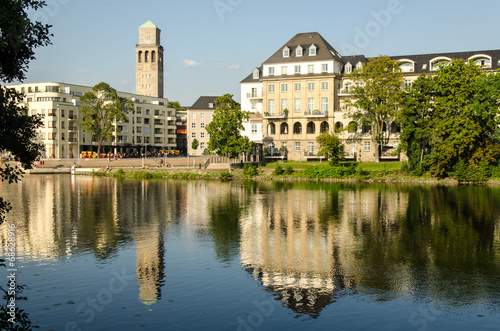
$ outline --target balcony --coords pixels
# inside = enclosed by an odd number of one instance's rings
[[[271,113],[265,112],[263,117],[267,119],[283,119],[287,118],[288,114],[288,113],[283,112],[275,113],[269,114]]]
[[[328,117],[328,111],[324,111],[314,110],[312,111],[304,112],[304,117],[309,118],[315,118]]]
[[[77,144],[78,142],[77,138],[69,138],[68,141],[69,144]]]
[[[352,92],[350,90],[344,89],[342,91],[341,89],[338,95],[341,96],[348,96],[352,95]]]
[[[251,93],[247,93],[247,98],[250,99],[263,99],[263,92],[255,92]]]
[[[69,121],[77,121],[77,115],[69,115],[68,117]]]
[[[69,126],[68,128],[68,132],[76,132],[78,130],[76,126]]]

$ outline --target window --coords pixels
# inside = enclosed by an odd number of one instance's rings
[[[322,109],[321,109],[323,113],[326,113],[328,110],[328,99],[329,98],[325,97],[323,98],[322,99]]]
[[[288,134],[288,124],[286,123],[282,123],[280,127],[280,134]]]
[[[272,76],[274,75],[274,67],[269,67],[268,70],[269,75]]]
[[[314,98],[308,98],[308,108],[309,112],[312,112],[314,109]]]
[[[144,124],[147,125],[149,125],[150,124],[150,120],[147,118],[144,119]]]
[[[196,127],[196,123],[192,123],[192,129],[195,129]]]
[[[270,84],[268,87],[268,91],[270,92],[274,92],[275,91],[275,87],[274,84]]]
[[[268,134],[271,135],[275,135],[276,129],[275,124],[271,122],[271,123],[268,124]]]
[[[310,74],[314,73],[314,65],[308,65],[308,73]]]
[[[257,69],[256,68],[253,72],[253,79],[259,79],[259,70]]]
[[[270,115],[274,115],[275,106],[274,99],[269,99],[268,104],[268,111]]]
[[[301,149],[300,142],[295,142],[295,151],[301,152],[300,151]]]
[[[146,115],[150,115],[150,110],[148,109],[146,109]]]
[[[63,108],[61,111],[61,117],[65,117],[65,111]]]
[[[296,50],[296,56],[299,57],[303,56],[303,49],[300,45]]]
[[[301,83],[295,83],[295,88],[294,86],[295,91],[300,91],[301,89]]]
[[[210,108],[214,108],[214,104],[213,103],[209,103],[208,106]]]
[[[302,126],[300,122],[296,122],[294,125],[293,130],[293,134],[301,134],[302,132]]]
[[[294,104],[294,111],[296,112],[300,112],[301,110],[301,100],[300,98],[296,98]]]
[[[281,69],[281,75],[287,75],[287,66],[282,66]]]
[[[283,51],[283,57],[289,57],[290,55],[290,49],[287,47],[285,47]]]
[[[136,110],[136,112],[137,114],[141,114],[142,112],[142,108],[138,107]]]
[[[63,120],[61,123],[61,129],[65,129],[65,123]]]
[[[328,82],[322,82],[322,90],[328,90]]]
[[[352,72],[352,66],[349,62],[347,65],[346,63],[345,69],[345,73],[347,74]]]
[[[370,151],[371,147],[370,141],[365,141],[364,144],[364,151]]]
[[[201,119],[205,119],[205,113],[201,113],[200,116]]]
[[[282,84],[281,87],[281,91],[283,92],[287,92],[288,90],[288,84]]]
[[[294,70],[295,74],[300,74],[301,72],[301,67],[300,65],[296,65]]]
[[[194,131],[191,135],[192,138],[196,138],[196,134]]]
[[[306,127],[306,130],[307,134],[315,134],[315,124],[313,122],[309,122]]]
[[[201,138],[205,138],[205,133],[203,132],[201,132],[200,135]]]
[[[253,134],[257,134],[257,129],[258,131],[257,127],[257,124],[253,123],[251,125],[251,133]]]
[[[308,90],[312,91],[313,89],[314,91],[314,83],[308,83]]]
[[[142,122],[142,118],[140,117],[139,116],[136,120],[137,124],[141,124]]]
[[[283,112],[284,110],[288,108],[287,101],[287,99],[282,99],[281,102],[281,111]]]
[[[205,123],[200,123],[200,128],[203,129],[205,128]]]
[[[328,64],[322,64],[322,72],[328,72]]]
[[[317,54],[316,50],[316,46],[314,45],[312,45],[309,49],[309,56],[315,56]]]
[[[252,110],[256,110],[257,108],[257,102],[251,102],[251,108]]]
[[[314,151],[314,144],[313,142],[309,142],[308,145],[308,151],[309,153],[313,153]]]
[[[196,119],[196,113],[192,113],[192,114],[191,118],[194,119]]]
[[[59,86],[46,86],[46,92],[54,92],[59,93]]]
[[[137,127],[136,129],[137,133],[142,133],[142,127]]]

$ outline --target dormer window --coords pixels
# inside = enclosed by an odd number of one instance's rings
[[[296,50],[296,56],[298,57],[302,57],[303,55],[303,48],[300,46],[298,46]]]
[[[209,103],[208,107],[209,105],[209,108],[214,108],[214,104],[213,103]]]
[[[352,64],[348,63],[345,65],[345,73],[348,74],[352,72]]]
[[[253,79],[259,79],[259,71],[256,67],[256,69],[254,69],[253,74]]]
[[[283,56],[284,58],[288,58],[290,55],[290,49],[287,47],[286,46],[283,50]]]
[[[482,68],[491,68],[492,60],[490,56],[486,55],[479,54],[469,58],[469,61],[472,61],[477,65]]]
[[[435,71],[444,66],[446,66],[450,64],[451,63],[451,59],[446,57],[439,57],[432,59],[430,62],[430,69],[431,71]]]
[[[408,72],[414,72],[414,62],[410,60],[399,60],[399,66],[401,70],[401,72],[405,73]]]
[[[317,49],[315,45],[311,45],[309,49],[309,56],[316,56],[317,52]]]
[[[362,62],[358,62],[356,66],[356,69],[361,69],[363,65]]]

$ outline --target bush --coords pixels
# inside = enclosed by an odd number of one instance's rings
[[[244,167],[243,171],[246,176],[249,177],[253,177],[257,175],[258,175],[257,166],[256,166],[252,164],[245,164]]]
[[[220,178],[224,180],[228,180],[232,179],[232,174],[227,170],[224,171],[219,174]]]
[[[292,166],[288,165],[285,169],[284,172],[285,174],[290,175],[294,172],[294,170]]]
[[[280,166],[282,165],[278,165],[275,170],[274,169],[273,175],[278,175],[278,176],[283,174],[286,171]]]
[[[124,176],[124,172],[122,168],[120,168],[115,172],[115,176],[120,177]]]

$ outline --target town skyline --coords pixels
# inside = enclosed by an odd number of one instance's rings
[[[171,101],[178,101],[184,106],[190,107],[200,96],[230,93],[240,102],[240,82],[287,40],[301,32],[318,32],[342,55],[362,54],[366,56],[435,53],[499,49],[491,25],[500,3],[485,0],[474,3],[477,11],[471,10],[465,1],[454,1],[452,9],[448,1],[437,4],[427,0],[395,0],[373,1],[360,0],[353,3],[290,2],[278,1],[267,3],[262,1],[226,0],[178,2],[150,2],[145,6],[138,3],[110,1],[103,2],[91,1],[84,4],[66,0],[49,0],[46,7],[34,14],[32,18],[52,25],[53,45],[37,50],[37,59],[30,64],[25,83],[51,81],[92,86],[103,80],[121,92],[135,93],[134,48],[138,40],[138,27],[151,19],[162,31],[161,43],[165,50],[165,81],[164,96]],[[324,8],[312,11],[314,19],[310,20],[303,14],[308,8]],[[92,25],[88,25],[88,17],[92,17]]]

